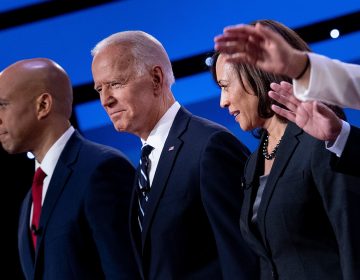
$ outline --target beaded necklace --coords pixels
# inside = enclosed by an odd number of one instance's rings
[[[279,146],[282,139],[281,137],[280,139],[276,145],[271,153],[269,154],[267,150],[268,146],[269,139],[268,141],[269,135],[267,135],[263,143],[262,152],[263,155],[266,160],[271,160],[276,157],[275,156]]]

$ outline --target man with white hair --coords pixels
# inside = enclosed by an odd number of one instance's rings
[[[177,102],[171,90],[174,78],[169,57],[159,41],[147,33],[140,31],[127,31],[114,34],[98,43],[92,51],[93,58],[92,67],[95,88],[99,93],[101,102],[118,132],[124,131],[137,135],[143,143],[141,158],[134,187],[130,213],[131,235],[138,265],[143,279],[159,280],[180,279],[254,279],[253,258],[241,236],[239,228],[239,217],[242,200],[241,178],[248,151],[229,131],[217,124],[193,115]]]

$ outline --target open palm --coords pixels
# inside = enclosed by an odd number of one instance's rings
[[[271,85],[272,91],[269,91],[269,96],[278,102],[284,105],[287,109],[282,108],[276,105],[271,105],[274,112],[295,123],[306,132],[319,140],[334,141],[337,137],[341,130],[342,122],[333,111],[323,103],[316,101],[311,101],[303,102],[297,99],[293,94],[293,89],[292,85],[286,82],[281,82],[280,84],[272,83]]]

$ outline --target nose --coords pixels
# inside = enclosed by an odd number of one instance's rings
[[[222,108],[226,108],[230,105],[229,102],[229,101],[225,93],[222,90],[220,100],[220,107]]]
[[[102,106],[105,108],[107,107],[111,108],[115,102],[116,101],[111,91],[105,87],[102,90],[100,97]]]

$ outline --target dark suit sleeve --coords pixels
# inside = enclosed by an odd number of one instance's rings
[[[343,152],[340,158],[335,155],[332,155],[331,162],[335,170],[343,173],[352,175],[360,177],[360,169],[358,165],[359,164],[355,164],[355,160],[360,158],[360,129],[352,125],[349,136]]]
[[[360,178],[342,173],[334,171],[328,163],[331,156],[330,152],[323,148],[323,143],[320,143],[317,152],[313,153],[312,166],[313,177],[316,185],[322,198],[323,203],[337,240],[343,279],[360,279],[360,227],[359,223],[360,219]]]
[[[202,155],[200,172],[201,188],[201,192],[202,200],[215,236],[222,272],[225,279],[256,279],[255,274],[255,258],[243,239],[240,232],[239,223],[240,211],[243,197],[241,186],[241,179],[243,175],[243,168],[248,155],[248,151],[234,136],[227,132],[217,132],[211,136],[206,146]]]
[[[90,227],[99,253],[100,259],[106,279],[138,279],[136,266],[130,242],[128,216],[131,191],[133,185],[134,175],[134,169],[130,163],[124,159],[118,156],[114,156],[102,162],[91,176],[91,186],[88,190],[85,201],[85,213]]]

